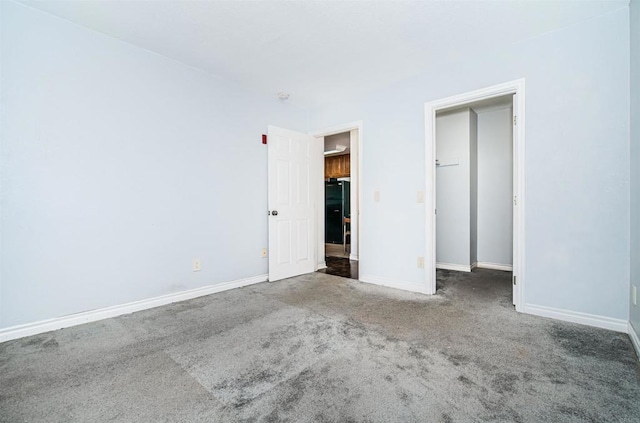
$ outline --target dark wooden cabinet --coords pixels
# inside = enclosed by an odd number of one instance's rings
[[[334,156],[325,157],[325,179],[333,178],[348,177],[350,176],[350,154]]]

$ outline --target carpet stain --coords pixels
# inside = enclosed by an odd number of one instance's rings
[[[370,347],[380,350],[382,350],[386,348],[386,345],[383,343],[379,343],[374,341],[369,337],[367,337],[367,341]]]
[[[582,326],[567,324],[561,324],[554,322],[551,326],[550,333],[554,342],[570,355],[576,357],[590,357],[598,360],[615,361],[635,365],[632,348],[625,334],[612,334],[612,332],[602,329],[596,329]]]
[[[500,393],[512,393],[516,391],[516,383],[519,379],[518,375],[512,374],[498,374],[491,382],[491,387],[495,392]]]
[[[328,343],[324,342],[325,343],[318,344],[318,345],[314,347],[314,353],[321,355],[328,351],[330,349],[330,345]]]
[[[464,375],[461,375],[456,379],[465,385],[470,386],[475,386],[476,384]]]
[[[444,413],[441,415],[440,422],[445,423],[453,423],[454,421],[448,414]]]
[[[266,423],[274,423],[282,421],[282,420],[279,415],[279,413],[277,409],[273,409],[268,415],[266,415],[265,419],[264,419]]]
[[[43,348],[50,349],[58,348],[59,346],[58,342],[54,339],[50,339],[43,343],[42,346]]]
[[[288,352],[289,354],[293,354],[299,350],[302,346],[303,345],[301,341],[299,341],[289,347],[289,351]]]
[[[22,347],[25,347],[42,344],[46,338],[42,336],[31,336],[33,337],[29,337],[24,340],[20,342]]]
[[[396,394],[397,398],[406,406],[409,406],[412,402],[412,398],[410,394],[406,391],[400,388],[396,388]]]
[[[574,417],[578,418],[580,422],[598,423],[600,419],[596,419],[583,409],[576,407],[564,405],[561,405],[556,408],[562,415]]]
[[[523,422],[522,417],[513,409],[505,404],[505,401],[500,398],[491,400],[485,397],[480,397],[479,399],[484,408],[489,414],[478,416],[484,421],[493,421],[521,423]]]
[[[425,353],[422,350],[415,346],[411,346],[408,351],[409,356],[420,360],[424,360],[426,356],[425,357]]]
[[[469,363],[470,362],[470,358],[468,356],[460,354],[451,354],[445,353],[445,355],[450,362],[455,366],[465,365]]]

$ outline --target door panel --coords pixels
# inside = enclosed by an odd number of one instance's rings
[[[310,225],[308,219],[298,219],[296,223],[297,248],[296,261],[298,262],[302,262],[310,259],[309,254],[309,234],[311,231]]]
[[[278,160],[277,165],[277,205],[281,206],[283,205],[285,206],[289,204],[289,186],[291,182],[289,175],[289,162],[282,160]]]
[[[290,246],[289,241],[291,232],[290,227],[291,226],[289,221],[281,220],[276,222],[277,228],[277,239],[278,241],[276,250],[271,254],[275,253],[278,258],[277,263],[279,265],[287,265],[290,261]]]

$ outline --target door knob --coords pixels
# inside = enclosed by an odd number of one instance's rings
[[[274,210],[274,211],[271,212],[271,215],[276,216],[278,215],[278,212]]]

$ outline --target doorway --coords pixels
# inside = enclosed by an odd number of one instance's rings
[[[329,274],[358,280],[359,265],[360,179],[360,162],[361,122],[355,122],[313,133],[323,150],[322,171],[316,175],[319,181],[317,202],[322,205],[318,209],[317,225],[318,249],[318,271]]]
[[[346,132],[350,133],[350,201],[349,219],[344,244],[348,241],[349,247],[349,259],[356,271],[349,277],[355,278],[359,268],[359,232],[361,193],[359,188],[362,175],[361,158],[361,149],[363,134],[361,120],[308,134],[269,125],[267,138],[268,174],[268,259],[269,267],[268,280],[274,281],[327,268],[325,252],[325,188],[324,165],[324,137]],[[267,250],[262,251],[264,258]]]
[[[431,294],[436,293],[436,268],[469,272],[477,266],[512,272],[513,301],[517,311],[522,311],[524,304],[524,198],[524,79],[511,82],[425,104],[426,142],[426,216],[427,242],[426,249],[427,285]],[[498,148],[485,140],[480,150],[478,139],[478,114],[475,109],[495,113],[508,127],[501,130],[512,131],[510,151],[505,151],[505,139],[497,143],[503,146],[499,153],[491,152],[491,148]],[[457,133],[443,133],[444,127],[456,122]],[[499,158],[503,161],[498,165],[487,161],[487,157]],[[490,197],[500,197],[499,204],[490,202]],[[505,213],[513,222],[505,224]],[[494,233],[497,226],[500,233]],[[438,117],[441,125],[438,129]]]
[[[511,272],[513,244],[512,205],[513,189],[512,172],[512,95],[506,95],[436,112],[436,218],[436,269],[470,272],[478,267]]]
[[[326,268],[323,272],[330,274],[354,279],[358,278],[357,260],[350,260],[353,242],[351,227],[351,200],[350,145],[351,131],[345,132],[324,137],[324,187],[325,199],[324,203],[325,213],[325,256]]]

